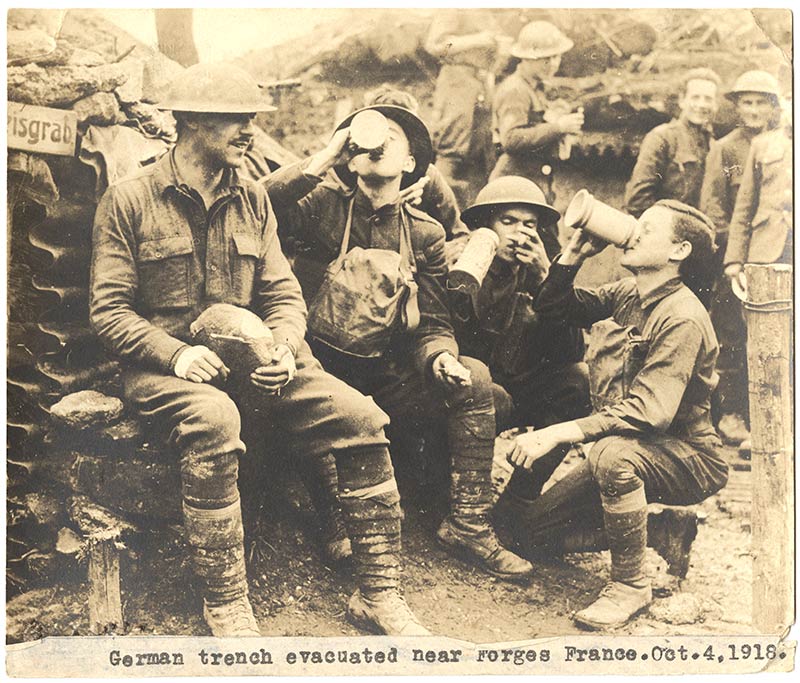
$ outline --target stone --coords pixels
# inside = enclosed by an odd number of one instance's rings
[[[84,547],[84,542],[80,535],[72,529],[68,527],[63,527],[59,530],[56,545],[57,552],[68,555],[74,555],[80,553]]]
[[[56,41],[44,31],[38,28],[21,30],[9,30],[7,34],[7,59],[9,63],[26,63],[53,52],[56,48]]]
[[[60,423],[69,427],[80,428],[102,424],[108,425],[117,422],[120,418],[124,409],[123,403],[119,398],[111,397],[94,390],[85,390],[67,395],[51,407],[50,411],[52,416]]]
[[[679,625],[692,624],[702,620],[706,611],[702,601],[698,596],[692,593],[676,593],[662,600],[657,600],[650,606],[649,611],[651,617],[662,622]]]
[[[9,66],[7,70],[8,92],[8,100],[15,102],[43,106],[60,107],[67,106],[80,99],[98,92],[111,92],[124,83],[129,78],[124,68],[117,64],[106,64],[94,67],[80,66],[67,66],[53,67],[45,69],[35,64],[27,64],[23,66]]]
[[[33,60],[37,65],[44,66],[86,66],[91,67],[103,65],[107,62],[104,57],[96,52],[76,46],[70,42],[65,40],[58,40],[54,51],[44,57]]]
[[[129,57],[118,63],[125,69],[128,77],[126,81],[115,90],[116,94],[120,102],[124,104],[137,102],[141,100],[143,95],[143,77],[144,61],[140,59]]]
[[[99,92],[75,102],[72,107],[76,114],[79,123],[108,126],[122,123],[127,120],[121,110],[116,96],[112,93]]]

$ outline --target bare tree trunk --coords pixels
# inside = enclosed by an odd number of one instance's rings
[[[155,9],[155,15],[159,49],[164,55],[186,67],[198,63],[199,59],[193,36],[193,9],[177,8],[179,9]]]

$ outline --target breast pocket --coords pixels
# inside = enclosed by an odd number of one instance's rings
[[[232,294],[236,305],[245,306],[249,305],[251,301],[258,258],[260,253],[260,241],[256,236],[248,233],[233,233],[232,237],[231,262],[231,282]]]
[[[175,236],[143,241],[139,245],[137,261],[139,276],[139,297],[146,308],[153,310],[169,308],[181,308],[190,306],[190,271],[193,246],[191,239],[187,236]]]

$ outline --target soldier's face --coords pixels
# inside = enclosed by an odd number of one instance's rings
[[[658,270],[663,268],[672,261],[682,261],[691,251],[691,245],[686,241],[676,241],[673,226],[673,214],[667,207],[655,206],[645,211],[640,217],[638,228],[634,242],[624,250],[620,260],[621,265],[635,272],[650,270]]]
[[[679,106],[689,122],[693,124],[703,126],[709,123],[718,109],[717,96],[717,85],[712,81],[701,79],[692,79],[687,83],[685,92],[679,102]]]
[[[243,164],[246,151],[252,143],[255,131],[255,113],[235,114],[211,113],[198,118],[197,137],[198,152],[208,159],[217,167],[238,167]]]
[[[499,236],[499,243],[497,253],[497,257],[504,261],[511,262],[515,261],[515,247],[520,246],[530,238],[522,233],[518,228],[525,227],[535,231],[539,226],[538,214],[534,209],[524,204],[516,205],[499,206],[490,216],[490,228]]]
[[[759,130],[763,130],[769,122],[774,110],[773,103],[770,97],[764,94],[746,92],[739,95],[736,100],[736,109],[742,123],[745,127]]]
[[[410,147],[408,139],[401,126],[395,121],[388,119],[388,126],[389,130],[386,142],[382,149],[372,152],[359,154],[349,162],[349,169],[365,180],[373,179],[384,180],[400,177],[404,172],[409,173],[415,169],[415,161],[410,152]]]

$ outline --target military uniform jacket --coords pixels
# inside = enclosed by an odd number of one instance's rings
[[[306,330],[306,309],[300,286],[280,248],[276,220],[264,188],[228,169],[223,175],[221,195],[207,211],[199,194],[179,180],[170,152],[154,164],[110,187],[99,202],[94,223],[90,294],[90,322],[103,343],[125,361],[170,374],[177,354],[192,341],[188,325],[212,303],[228,303],[248,308],[264,320],[278,343],[286,343],[296,354]]]
[[[733,213],[731,222],[728,246],[724,261],[726,265],[732,263],[754,263],[791,262],[793,207],[793,157],[792,140],[781,127],[762,134],[753,139]]]
[[[306,299],[311,300],[321,284],[326,268],[339,254],[350,202],[355,200],[349,247],[375,248],[399,251],[400,211],[404,211],[409,225],[416,268],[415,279],[419,287],[418,296],[420,323],[416,331],[397,334],[390,349],[398,357],[413,357],[420,372],[426,372],[436,356],[446,351],[457,357],[459,352],[452,328],[444,281],[446,276],[445,246],[445,232],[441,225],[426,214],[406,204],[389,204],[374,211],[369,200],[358,190],[345,191],[339,183],[325,182],[319,177],[304,175],[300,163],[280,169],[264,181],[278,217],[281,239],[291,236],[304,246],[296,258],[295,268]]]
[[[656,202],[662,199],[674,199],[698,208],[711,133],[709,129],[696,126],[681,118],[656,127],[645,136],[631,177],[626,187],[625,200],[625,210],[637,217]]]
[[[721,139],[711,142],[706,164],[705,176],[701,193],[700,210],[712,220],[716,228],[717,235],[727,235],[750,147],[755,134],[751,129],[739,127]]]
[[[516,72],[500,84],[494,97],[492,118],[495,141],[502,146],[503,153],[497,164],[492,176],[518,175],[535,179],[541,174],[541,166],[558,158],[558,144],[562,136],[556,124],[544,122],[544,115],[547,108],[544,85],[540,80],[532,84]]]

